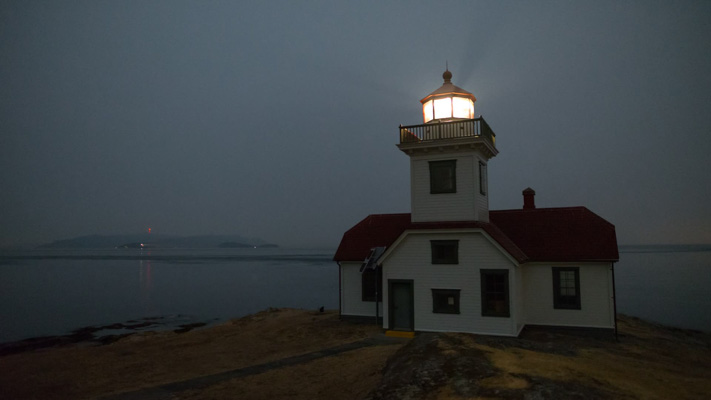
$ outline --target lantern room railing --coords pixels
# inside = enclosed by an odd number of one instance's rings
[[[453,121],[449,122],[439,122],[408,126],[400,126],[400,143],[414,143],[447,139],[478,137],[488,140],[491,144],[495,146],[495,135],[489,126],[481,116],[477,118]]]

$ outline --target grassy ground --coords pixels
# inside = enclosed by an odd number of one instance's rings
[[[703,399],[711,395],[711,336],[697,333],[654,326],[632,318],[624,317],[619,320],[619,343],[592,339],[576,343],[574,356],[512,347],[503,349],[482,345],[474,345],[485,352],[490,360],[501,372],[496,377],[504,379],[511,377],[537,377],[550,380],[575,381],[609,394],[614,398],[647,399]],[[553,340],[567,338],[553,336]]]
[[[0,357],[0,399],[77,399],[94,398],[265,363],[360,340],[381,333],[376,326],[350,324],[339,321],[336,312],[321,313],[301,310],[284,309],[266,311],[210,328],[179,334],[171,332],[136,334],[105,346],[73,346],[32,351]],[[263,389],[266,394],[280,390],[285,394],[311,387],[307,381],[289,381],[295,370],[301,369],[316,376],[319,372],[309,372],[310,364],[286,368],[268,374],[284,376]],[[368,372],[359,376],[376,375],[393,349],[384,346],[381,357],[366,349],[339,356],[345,359],[362,356],[376,365],[367,365]],[[244,378],[244,390],[253,394],[242,398],[263,398],[254,385],[260,386],[259,378]],[[333,374],[339,366],[342,376],[348,376],[347,365],[329,366],[317,360],[315,366]],[[220,398],[222,392],[218,386],[212,394],[185,393],[187,398]],[[234,398],[230,393],[223,398]]]
[[[529,330],[519,339],[486,337],[464,334],[423,334],[408,343],[366,347],[296,365],[273,369],[259,374],[225,380],[201,390],[184,390],[173,394],[173,399],[265,399],[269,398],[324,399],[338,398],[489,399],[557,398],[688,399],[706,398],[711,391],[711,335],[656,326],[633,318],[620,317],[620,341],[573,333]],[[360,325],[339,321],[335,312],[322,313],[287,309],[267,311],[213,327],[180,334],[169,332],[136,334],[104,346],[76,345],[30,351],[0,357],[0,399],[90,399],[252,366],[357,341],[380,334],[378,326]]]
[[[383,381],[374,393],[374,399],[401,398],[405,397],[429,399],[544,399],[555,398],[596,399],[706,399],[711,393],[711,335],[698,332],[673,329],[653,325],[634,318],[622,316],[619,320],[619,342],[610,336],[588,335],[575,331],[564,332],[547,329],[532,329],[524,331],[520,338],[485,337],[466,334],[422,334],[391,357],[385,370]]]

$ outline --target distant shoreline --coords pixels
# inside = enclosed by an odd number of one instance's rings
[[[619,245],[619,253],[662,253],[685,252],[704,252],[711,251],[711,244],[654,244],[650,245]]]
[[[83,248],[12,250],[0,250],[0,261],[19,260],[136,260],[173,262],[186,261],[258,261],[268,260],[291,261],[301,261],[305,259],[317,261],[331,260],[335,249],[310,249],[298,250],[275,247],[250,247],[248,248],[156,248],[144,249],[120,248],[116,249],[106,248]]]
[[[168,331],[176,333],[185,333],[197,328],[209,327],[222,321],[220,318],[207,321],[189,321],[181,319],[161,316],[128,321],[120,323],[115,323],[104,325],[95,325],[78,328],[66,334],[40,336],[0,343],[0,357],[8,355],[41,349],[71,346],[83,343],[99,345],[106,345],[137,333]]]

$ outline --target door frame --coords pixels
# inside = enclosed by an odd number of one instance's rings
[[[392,288],[394,282],[399,284],[404,283],[409,285],[410,299],[410,318],[411,324],[410,328],[405,331],[414,331],[415,320],[414,301],[414,280],[410,279],[388,279],[388,324],[389,330],[403,330],[401,329],[397,329],[393,327],[393,321],[394,313],[392,308],[394,303],[393,300],[393,292]]]

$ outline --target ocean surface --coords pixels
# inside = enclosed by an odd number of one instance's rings
[[[338,267],[332,260],[334,250],[249,249],[183,249],[53,250],[0,253],[0,343],[38,336],[64,334],[81,327],[118,323],[146,318],[163,317],[163,322],[171,324],[218,321],[242,316],[272,307],[288,307],[316,309],[322,306],[331,309],[338,309]]]
[[[88,250],[0,251],[0,343],[40,336],[66,334],[78,328],[159,317],[170,323],[214,322],[242,316],[272,307],[319,308],[336,309],[338,305],[338,267],[332,260],[334,250],[245,249],[156,249]],[[677,327],[711,331],[711,246],[621,246],[620,262],[615,265],[618,312]]]
[[[617,303],[617,312],[675,327],[711,332],[711,245],[648,245],[646,246],[620,246],[620,261],[615,264]]]

